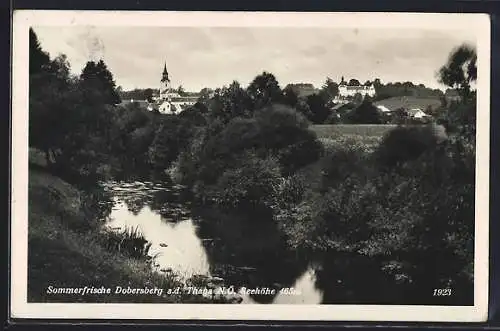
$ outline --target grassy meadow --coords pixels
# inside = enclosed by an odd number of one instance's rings
[[[354,136],[377,137],[381,137],[390,130],[396,127],[398,125],[390,124],[317,124],[310,127],[317,134],[318,138],[332,138],[340,136]]]
[[[441,102],[439,98],[429,98],[410,96],[395,96],[374,102],[375,105],[382,105],[391,109],[407,108],[408,109],[418,108],[424,111],[426,111],[428,108],[435,109],[441,106]]]
[[[315,132],[319,140],[327,150],[347,144],[353,145],[363,145],[366,149],[367,152],[372,151],[381,141],[384,135],[392,129],[396,127],[396,125],[390,124],[322,124],[318,125],[311,125],[310,129]]]

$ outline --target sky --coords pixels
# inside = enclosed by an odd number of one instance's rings
[[[390,29],[291,28],[267,27],[221,27],[217,28],[191,27],[111,27],[77,26],[60,27],[34,26],[34,30],[38,37],[42,47],[52,58],[62,53],[67,56],[73,73],[79,74],[87,61],[103,59],[112,73],[117,85],[126,90],[137,88],[158,88],[165,61],[174,88],[181,85],[188,91],[196,92],[205,87],[217,88],[236,80],[245,86],[256,76],[264,71],[273,73],[283,88],[289,83],[311,83],[319,88],[328,76],[338,83],[343,75],[346,80],[355,78],[362,82],[379,78],[383,83],[399,81],[411,81],[417,84],[421,83],[433,88],[443,88],[437,81],[436,72],[446,61],[453,48],[463,43],[476,44],[475,33],[468,30]]]

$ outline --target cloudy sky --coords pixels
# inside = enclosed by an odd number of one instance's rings
[[[204,87],[216,88],[236,80],[245,85],[264,70],[274,73],[282,87],[292,82],[308,82],[320,87],[328,76],[338,82],[343,75],[346,79],[355,78],[363,82],[369,79],[380,78],[382,82],[399,81],[411,81],[433,87],[440,87],[436,79],[436,71],[446,60],[451,50],[463,42],[476,44],[474,33],[467,30],[453,31],[441,31],[406,29],[349,29],[327,28],[232,28],[149,27],[48,27],[34,26],[43,48],[53,57],[61,53],[66,54],[74,73],[79,74],[87,60],[102,58],[113,74],[117,84],[125,89],[157,87],[165,60],[174,87],[181,85],[188,91],[198,91]]]

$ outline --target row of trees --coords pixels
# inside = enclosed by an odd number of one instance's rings
[[[119,91],[116,87],[112,74],[102,60],[87,62],[79,76],[70,75],[70,65],[63,54],[53,59],[42,49],[34,31],[30,29],[30,55],[29,136],[30,146],[37,148],[44,152],[48,169],[71,182],[81,183],[84,176],[87,180],[111,176],[132,177],[149,176],[152,171],[165,169],[174,160],[188,139],[192,128],[203,121],[203,116],[199,115],[199,111],[188,111],[180,117],[162,115],[141,109],[136,103],[121,107]]]
[[[43,51],[33,30],[30,30],[30,70],[29,89],[30,93],[29,102],[30,130],[29,134],[30,146],[37,147],[45,153],[48,166],[62,171],[72,169],[83,174],[96,173],[109,152],[110,127],[112,127],[112,109],[119,101],[112,75],[107,68],[103,61],[95,62],[89,61],[79,77],[75,77],[70,74],[70,66],[64,54],[51,60],[48,53]]]
[[[124,91],[121,86],[117,86],[117,92],[121,99],[126,100],[146,100],[149,102],[154,102],[154,97],[159,95],[159,89],[146,88],[144,89],[137,88],[129,91]],[[185,91],[184,87],[181,85],[172,91],[177,93],[181,96],[189,96],[194,94]]]

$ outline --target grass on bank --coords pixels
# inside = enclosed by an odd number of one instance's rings
[[[145,261],[127,257],[115,251],[110,251],[103,245],[105,233],[101,232],[101,228],[97,222],[88,218],[82,211],[82,195],[74,187],[58,178],[39,170],[30,169],[29,180],[29,219],[28,242],[28,302],[204,302],[208,300],[200,296],[170,295],[164,297],[153,295],[133,295],[113,294],[116,286],[136,288],[155,287],[166,289],[182,286],[174,274],[160,274],[152,271],[149,264]],[[59,287],[80,287],[89,286],[111,288],[112,294],[91,296],[47,294],[48,286]]]

